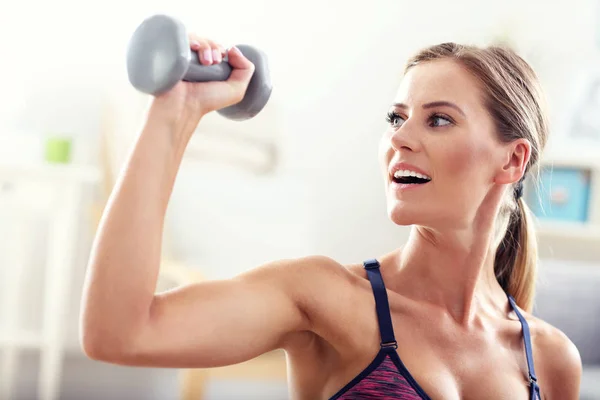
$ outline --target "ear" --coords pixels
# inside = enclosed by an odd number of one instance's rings
[[[518,182],[524,174],[530,158],[531,156],[531,144],[528,139],[520,138],[505,145],[503,152],[503,158],[504,162],[501,171],[496,175],[495,182],[502,184],[509,184]]]

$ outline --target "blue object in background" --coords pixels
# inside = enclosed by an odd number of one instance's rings
[[[542,169],[538,190],[534,191],[533,195],[528,196],[528,204],[535,215],[541,220],[576,222],[584,223],[588,221],[589,209],[590,185],[590,171],[585,169],[560,167],[547,167]]]

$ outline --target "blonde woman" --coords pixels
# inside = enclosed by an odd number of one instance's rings
[[[396,224],[412,226],[408,241],[392,252],[350,266],[321,255],[270,262],[231,279],[203,282],[160,294],[154,294],[159,266],[163,221],[181,159],[193,131],[207,113],[235,103],[242,99],[254,67],[235,47],[227,51],[212,41],[191,35],[192,47],[205,65],[220,62],[226,51],[234,70],[227,82],[193,83],[181,82],[169,92],[153,99],[145,123],[124,166],[104,214],[93,249],[84,290],[81,327],[83,348],[89,357],[111,363],[135,366],[206,368],[238,363],[275,349],[285,349],[288,362],[290,399],[522,399],[577,400],[582,366],[577,348],[562,332],[531,315],[537,264],[535,238],[526,204],[522,198],[522,182],[539,160],[549,131],[539,82],[529,65],[510,49],[495,47],[482,48],[445,43],[426,48],[407,61],[404,77],[387,113],[388,129],[382,134],[379,157],[386,192],[388,217]]]

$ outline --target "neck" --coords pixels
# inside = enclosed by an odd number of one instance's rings
[[[418,226],[413,226],[408,242],[398,252],[394,263],[397,267],[398,281],[402,286],[403,293],[416,300],[423,301],[441,310],[461,325],[469,325],[481,309],[498,312],[506,301],[506,295],[494,276],[494,262],[495,250],[492,245],[493,232],[480,230],[441,232]]]

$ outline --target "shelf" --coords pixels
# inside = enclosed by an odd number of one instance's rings
[[[556,221],[550,221],[538,221],[536,224],[536,231],[541,235],[562,237],[574,239],[600,241],[600,226],[588,224],[580,223]]]
[[[594,143],[574,141],[571,143],[549,144],[546,150],[541,157],[541,164],[559,167],[572,167],[596,169],[600,169],[600,143],[592,142]]]
[[[84,183],[94,183],[100,180],[102,175],[100,169],[92,166],[72,164],[29,163],[8,163],[0,161],[0,179],[7,178],[15,178],[42,181],[72,181]]]
[[[37,332],[25,331],[24,332],[20,332],[8,334],[2,333],[0,335],[0,349],[5,348],[34,349],[38,349],[45,345],[41,334]]]
[[[37,351],[42,350],[47,343],[39,332],[24,331],[26,332],[22,332],[9,334],[5,333],[0,334],[0,354],[5,349],[12,349],[29,351],[33,350]],[[79,338],[77,332],[73,332],[66,335],[63,345],[65,354],[74,355],[84,355],[79,342]]]
[[[600,226],[596,225],[580,223],[548,220],[536,221],[535,228],[538,241],[538,253],[541,258],[568,260],[575,262],[597,262],[600,258]]]

